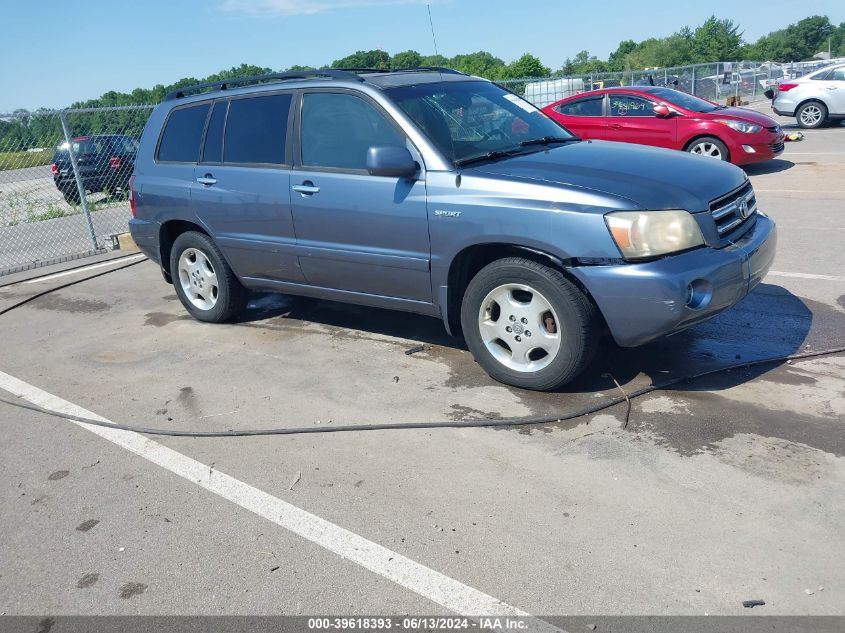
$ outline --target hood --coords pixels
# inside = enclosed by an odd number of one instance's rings
[[[728,163],[683,152],[632,144],[603,141],[581,141],[552,149],[487,163],[464,170],[503,178],[585,188],[626,199],[644,209],[685,209],[691,212],[703,211],[709,209],[709,202],[739,187],[748,179],[742,170]]]
[[[774,127],[779,125],[777,121],[765,114],[749,109],[741,107],[726,107],[705,114],[709,117],[716,118],[731,118],[753,123],[765,127]]]

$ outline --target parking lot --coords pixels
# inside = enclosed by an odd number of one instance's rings
[[[440,614],[457,613],[742,615],[742,600],[764,599],[754,615],[843,615],[845,607],[845,354],[735,368],[636,398],[627,417],[625,403],[566,422],[511,427],[415,429],[207,439],[151,436],[81,425],[0,404],[0,504],[0,601],[7,614]],[[147,261],[40,297],[1,316],[0,394],[58,411],[138,426],[191,430],[334,426],[565,415],[604,402],[635,390],[731,365],[845,347],[845,125],[808,131],[777,160],[747,168],[763,210],[779,223],[779,249],[773,272],[741,305],[702,325],[638,349],[620,349],[606,342],[587,373],[561,393],[531,393],[494,383],[436,319],[279,295],[256,295],[245,316],[231,325],[208,325],[190,319],[154,264]],[[0,288],[0,310],[44,290],[133,261],[119,260],[90,271],[84,268]]]

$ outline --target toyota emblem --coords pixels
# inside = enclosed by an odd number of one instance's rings
[[[740,217],[745,220],[748,217],[749,213],[748,203],[746,199],[742,199],[739,203],[738,209]]]

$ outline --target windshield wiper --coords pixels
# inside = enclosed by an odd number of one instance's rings
[[[564,143],[577,141],[581,140],[577,137],[567,137],[545,136],[541,138],[525,140],[520,143],[521,146],[542,145],[547,145],[555,143]]]
[[[512,156],[521,153],[521,149],[502,150],[493,150],[481,155],[455,160],[454,164],[459,167],[474,163],[479,162]]]

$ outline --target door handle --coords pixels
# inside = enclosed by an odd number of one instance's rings
[[[616,130],[621,129],[624,127],[620,124],[612,123],[614,124],[610,124],[609,127]]]
[[[826,89],[829,90],[837,90],[838,88],[838,86],[827,86]]]
[[[319,193],[320,189],[319,187],[313,185],[312,181],[306,181],[299,185],[295,185],[292,187],[293,191],[300,193],[303,197],[308,196]]]
[[[195,180],[199,183],[203,185],[208,186],[216,184],[217,180],[209,172],[202,177],[199,177]]]

